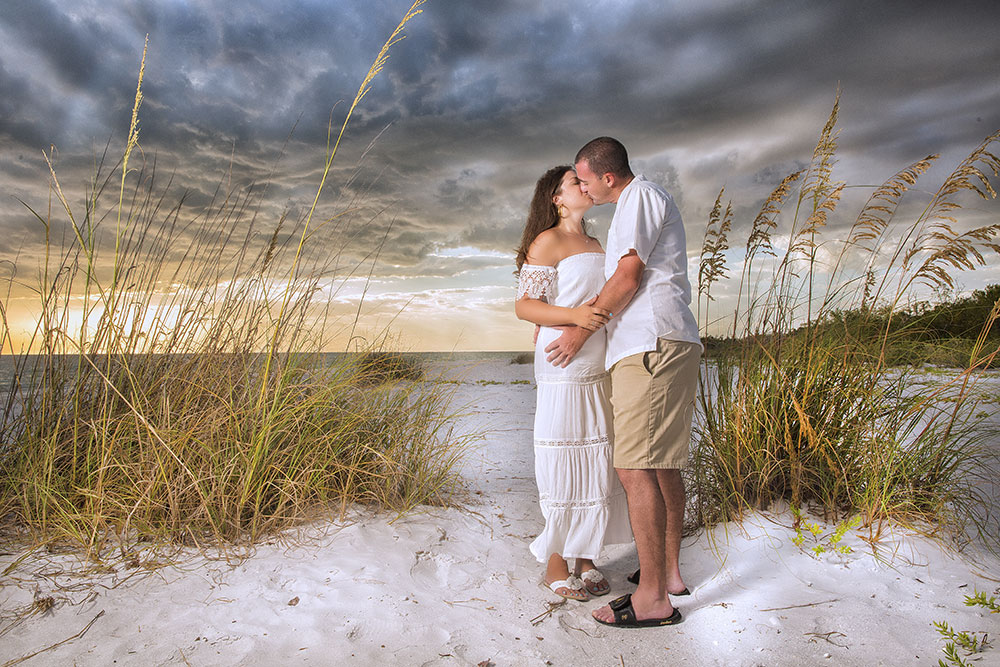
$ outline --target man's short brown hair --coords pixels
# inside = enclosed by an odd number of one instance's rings
[[[633,176],[629,164],[627,152],[623,144],[612,137],[599,137],[590,141],[579,150],[575,159],[575,164],[585,160],[591,171],[601,177],[608,172],[618,178],[627,178]]]

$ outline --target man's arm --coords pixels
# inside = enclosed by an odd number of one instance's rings
[[[615,272],[607,282],[598,296],[594,306],[610,311],[613,316],[621,312],[631,300],[639,286],[645,266],[634,250],[631,251],[620,259]],[[548,353],[547,360],[554,365],[564,367],[570,362],[593,332],[578,326],[564,330],[561,336],[547,346],[544,351]]]

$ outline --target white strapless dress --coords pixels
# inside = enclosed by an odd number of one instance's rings
[[[609,376],[605,369],[606,336],[603,329],[593,334],[566,368],[559,368],[546,361],[545,347],[562,333],[557,328],[541,327],[536,345],[534,368],[537,390],[534,436],[535,472],[541,511],[545,521],[545,528],[530,545],[530,550],[539,562],[546,562],[553,552],[567,558],[597,559],[604,545],[630,543],[633,538],[628,518],[626,497],[612,465],[613,434]],[[587,252],[566,257],[554,267],[523,265],[520,272],[518,296],[527,295],[557,306],[575,307],[588,301],[598,294],[604,283],[604,253]]]

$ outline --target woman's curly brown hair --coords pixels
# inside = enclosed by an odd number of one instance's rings
[[[557,225],[559,221],[558,207],[552,201],[553,197],[561,193],[561,182],[567,171],[572,171],[573,167],[569,165],[561,165],[552,168],[545,172],[537,181],[531,202],[527,219],[520,244],[517,250],[516,263],[518,272],[526,260],[528,248],[540,233]]]

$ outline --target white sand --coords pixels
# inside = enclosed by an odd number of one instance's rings
[[[817,557],[793,544],[789,514],[761,514],[746,523],[684,540],[682,568],[693,596],[674,599],[686,619],[676,627],[636,630],[609,628],[592,621],[590,611],[611,598],[567,603],[538,619],[557,598],[538,587],[542,569],[528,553],[528,544],[541,526],[532,469],[531,427],[534,385],[510,383],[531,379],[531,366],[491,362],[472,366],[453,362],[451,370],[464,378],[457,397],[471,406],[462,429],[491,430],[468,457],[465,472],[474,499],[466,509],[433,509],[390,523],[391,517],[366,518],[349,526],[318,525],[257,548],[248,558],[229,562],[189,553],[170,566],[148,569],[124,562],[111,563],[115,571],[102,573],[70,554],[32,554],[0,580],[0,661],[15,660],[74,636],[93,621],[86,633],[24,662],[28,665],[276,665],[281,664],[494,665],[937,665],[943,643],[931,622],[944,620],[957,629],[1000,636],[1000,616],[962,605],[974,589],[1000,594],[1000,560],[980,557],[978,564],[948,553],[933,541],[900,532],[882,543],[881,560],[852,532],[844,538],[854,553]],[[614,596],[631,590],[624,577],[637,566],[633,547],[619,547],[597,562],[612,581]],[[34,598],[54,598],[53,609],[14,622]],[[1000,645],[979,655],[976,665],[1000,665]],[[0,572],[25,553],[7,548],[0,558]]]

